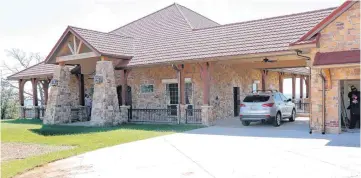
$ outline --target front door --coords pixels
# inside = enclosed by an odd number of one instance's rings
[[[233,92],[234,108],[234,116],[239,116],[240,108],[240,88],[238,87],[233,87]]]

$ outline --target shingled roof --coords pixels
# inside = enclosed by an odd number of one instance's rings
[[[223,25],[218,25],[204,17],[196,13],[187,13],[192,11],[182,6],[174,4],[122,27],[121,27],[109,33],[123,34],[134,38],[134,55],[128,66],[132,66],[162,63],[175,62],[224,56],[231,56],[280,51],[285,51],[289,49],[289,44],[296,41],[309,30],[332,12],[336,8],[331,8],[301,13],[264,19]],[[201,24],[207,21],[203,27],[194,25],[199,28],[189,27],[190,19],[192,19],[192,24]],[[184,18],[184,13],[193,18]]]
[[[40,62],[40,63],[34,65],[27,68],[12,75],[7,77],[10,80],[26,79],[35,78],[51,78],[55,69],[56,65],[52,64],[45,64],[44,62]]]
[[[301,37],[335,10],[337,8],[330,8],[264,19],[221,25],[185,7],[178,4],[173,4],[169,6],[123,26],[108,33],[74,27],[69,26],[64,33],[48,56],[45,63],[49,63],[49,59],[54,57],[55,52],[68,33],[72,33],[82,39],[86,45],[100,55],[131,58],[128,67],[133,67],[141,65],[157,64],[161,63],[178,62],[226,56],[233,56],[271,52],[285,51],[289,50],[290,43],[295,42]],[[39,64],[44,72],[48,71],[52,71],[52,66],[43,64]],[[27,74],[31,71],[34,71],[33,67],[27,71],[19,72]],[[10,76],[15,79],[18,74]]]

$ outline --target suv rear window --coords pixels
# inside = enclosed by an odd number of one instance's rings
[[[270,96],[264,95],[249,95],[251,96],[246,96],[243,101],[244,102],[265,102],[269,100]]]

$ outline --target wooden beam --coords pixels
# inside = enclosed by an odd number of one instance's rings
[[[261,84],[262,82],[262,90],[266,90],[266,83],[268,72],[267,70],[261,70],[261,75],[262,79],[261,77],[262,81]]]
[[[304,76],[302,75],[300,75],[300,99],[304,98],[303,97],[303,90]]]
[[[44,104],[47,105],[48,99],[48,92],[49,84],[49,80],[44,80],[42,83],[44,95]]]
[[[278,72],[279,78],[279,90],[282,94],[283,92],[283,85],[284,73],[282,72]]]
[[[326,80],[326,89],[331,89],[332,88],[331,73],[329,68],[325,69],[322,69],[323,72]]]
[[[75,60],[84,59],[88,58],[97,57],[97,54],[93,52],[89,52],[87,53],[83,53],[71,55],[65,56],[61,56],[56,58],[56,62],[63,62]]]
[[[210,69],[210,63],[206,62],[202,63],[199,63],[199,67],[200,67],[202,83],[203,95],[203,105],[209,105],[210,103],[209,95],[210,89],[210,72],[209,67]]]
[[[262,62],[238,62],[232,61],[226,62],[232,64],[232,63],[243,64],[239,67],[246,68],[265,69],[285,68],[286,68],[305,67],[307,64],[306,60],[302,60],[283,60],[275,62],[266,62],[268,63]]]
[[[73,35],[73,50],[75,54],[79,54],[77,52],[77,48],[76,39],[75,35]]]
[[[296,75],[293,74],[292,77],[292,99],[295,99],[296,92],[295,87],[296,89]]]
[[[75,53],[79,54],[81,48],[83,43],[81,40],[77,49],[77,52]]]
[[[72,54],[74,55],[75,53],[74,49],[71,47],[70,43],[67,43],[67,45]]]

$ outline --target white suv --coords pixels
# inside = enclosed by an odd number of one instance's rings
[[[265,121],[273,123],[274,126],[277,127],[281,125],[281,119],[288,118],[292,123],[295,119],[296,113],[295,105],[291,99],[287,99],[283,94],[275,90],[270,90],[268,91],[257,91],[253,93],[246,96],[240,105],[240,119],[244,126],[248,126],[252,122],[256,121],[260,121],[264,122]]]

